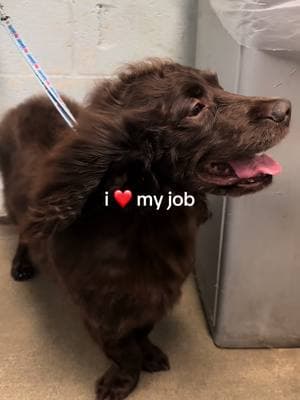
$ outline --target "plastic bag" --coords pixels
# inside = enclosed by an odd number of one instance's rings
[[[287,50],[300,51],[300,0],[281,1],[279,0],[210,0],[211,5],[225,28],[238,43],[245,46],[268,50]]]

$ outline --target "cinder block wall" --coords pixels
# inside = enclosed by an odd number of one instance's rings
[[[6,11],[13,19],[15,25],[37,59],[60,91],[80,101],[99,78],[109,76],[116,68],[124,63],[151,56],[170,57],[177,61],[191,65],[194,65],[196,32],[197,0],[104,0],[103,2],[94,0],[50,0],[46,1],[34,0],[3,0]],[[3,29],[0,29],[0,116],[9,108],[30,95],[41,92],[41,88],[24,61]]]
[[[184,63],[193,64],[195,51],[196,25],[197,0],[106,0],[102,2],[94,0],[51,0],[47,1],[33,0],[3,0],[8,13],[13,17],[13,21],[35,56],[60,90],[80,100],[97,79],[111,74],[115,68],[124,63],[150,56],[170,57]],[[0,113],[24,98],[39,91],[40,87],[10,40],[4,30],[0,30],[0,88],[1,92],[0,103]]]

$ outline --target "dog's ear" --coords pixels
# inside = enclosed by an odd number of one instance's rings
[[[69,226],[79,215],[89,195],[100,183],[111,162],[117,161],[121,154],[119,145],[112,138],[116,139],[117,135],[107,131],[86,134],[82,132],[78,135],[71,133],[59,144],[52,151],[44,161],[37,174],[34,187],[31,192],[29,208],[21,230],[25,238],[47,236],[56,231],[62,230]]]

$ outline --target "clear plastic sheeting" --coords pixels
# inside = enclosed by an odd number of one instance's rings
[[[300,51],[300,0],[281,1],[279,0],[210,0],[211,5],[215,11],[222,24],[234,39],[240,44],[248,47],[252,47],[263,50],[283,50]]]

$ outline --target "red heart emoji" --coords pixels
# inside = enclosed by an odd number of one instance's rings
[[[123,208],[131,201],[132,197],[132,193],[130,190],[126,190],[123,192],[120,190],[115,190],[114,194],[114,198],[119,205]]]

